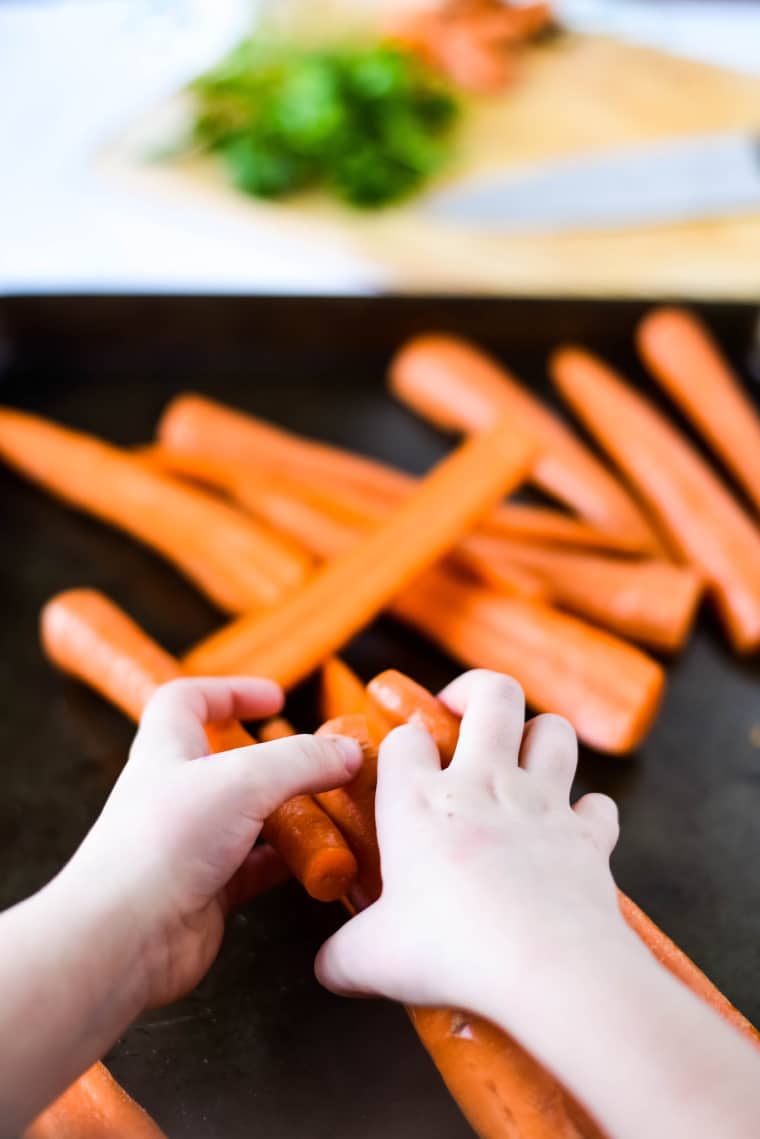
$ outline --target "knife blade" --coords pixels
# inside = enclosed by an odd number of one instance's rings
[[[760,134],[733,132],[681,138],[558,160],[495,175],[435,192],[421,206],[435,221],[506,233],[557,232],[575,229],[602,229],[714,218],[745,211],[760,210]]]

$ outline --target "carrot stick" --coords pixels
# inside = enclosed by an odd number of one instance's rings
[[[502,539],[502,556],[541,578],[553,601],[624,636],[668,653],[682,647],[692,627],[702,591],[701,576],[691,568],[660,560],[623,560],[595,554],[561,550],[515,542],[509,543]],[[498,567],[498,560],[491,565]]]
[[[760,511],[760,415],[704,324],[691,312],[675,308],[655,309],[643,319],[636,332],[639,352],[650,371],[699,430],[750,497],[756,509]]]
[[[554,711],[568,718],[583,741],[598,750],[614,755],[626,754],[638,746],[650,728],[659,706],[666,680],[661,666],[631,645],[570,615],[542,604],[477,588],[439,570],[418,581],[394,603],[394,611],[467,666],[490,668],[514,676],[524,688],[528,702],[539,711]]]
[[[136,721],[149,697],[162,683],[183,675],[181,666],[155,644],[128,616],[101,594],[91,590],[74,590],[59,595],[44,607],[41,617],[41,638],[46,653],[56,666],[92,687]],[[298,795],[277,809],[265,822],[261,836],[275,848],[312,897],[328,902],[344,895],[356,871],[355,861],[340,834],[309,795]],[[207,725],[210,748],[215,751],[249,745],[253,740],[239,723]]]
[[[164,1134],[145,1112],[113,1078],[103,1063],[96,1063],[76,1081],[25,1130],[23,1139],[127,1139],[166,1139]]]
[[[288,589],[302,582],[309,566],[303,557],[256,522],[210,496],[147,467],[137,458],[94,438],[25,413],[5,408],[0,410],[0,458],[23,475],[75,507],[119,527],[165,557],[222,609],[234,613],[276,601]]]
[[[634,538],[643,552],[656,548],[656,538],[642,512],[614,477],[561,420],[493,359],[465,341],[447,336],[434,334],[413,338],[396,354],[390,369],[390,384],[394,394],[420,414],[443,429],[471,433],[485,430],[501,419],[508,419],[534,438],[540,448],[532,469],[532,477],[537,486],[571,507],[602,530]]]
[[[458,740],[460,721],[439,699],[411,678],[396,670],[386,670],[372,679],[367,686],[369,696],[395,726],[405,723],[416,723],[425,728],[435,741],[444,767],[450,763]]]
[[[760,647],[760,532],[692,446],[657,410],[598,359],[581,349],[565,348],[552,359],[552,372],[555,384],[569,404],[621,468],[658,517],[680,557],[702,571],[734,647],[738,652],[750,652]]]
[[[384,711],[370,696],[361,680],[340,658],[334,657],[328,659],[322,667],[321,678],[321,714],[324,720],[331,720],[342,715],[356,714],[365,716],[370,740],[376,748],[395,724]]]
[[[237,412],[199,396],[180,396],[170,405],[159,426],[160,444],[141,453],[142,460],[158,469],[188,477],[223,491],[245,506],[264,476],[270,478],[285,491],[317,505],[345,511],[345,521],[364,521],[381,516],[382,508],[398,504],[414,487],[417,478],[383,463],[333,446],[287,434],[243,412]],[[484,519],[481,525],[488,531],[550,543],[629,553],[642,552],[635,534],[605,532],[583,520],[561,513],[553,508],[520,503],[504,503]],[[263,431],[268,442],[263,454],[258,449]],[[316,459],[311,448],[319,447]]]
[[[194,649],[186,659],[187,668],[194,673],[223,673],[241,669],[277,678],[286,688],[296,684],[376,616],[390,600],[437,560],[501,494],[521,479],[531,458],[531,450],[504,425],[491,432],[468,441],[419,483],[413,494],[379,527],[323,570],[309,583],[268,615],[243,617]]]

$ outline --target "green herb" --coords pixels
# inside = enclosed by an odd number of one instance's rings
[[[347,202],[360,207],[379,207],[411,193],[443,165],[448,155],[447,138],[460,110],[457,101],[444,83],[411,55],[389,46],[307,50],[248,39],[240,43],[212,70],[196,79],[189,87],[195,103],[192,144],[220,156],[236,187],[258,197],[278,198],[312,185],[322,185]]]

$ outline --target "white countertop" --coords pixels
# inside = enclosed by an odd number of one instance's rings
[[[362,293],[384,288],[382,271],[342,252],[283,237],[257,222],[244,225],[198,207],[178,211],[119,190],[99,176],[91,157],[135,117],[218,57],[249,21],[251,5],[243,0],[61,0],[35,3],[4,0],[0,12],[0,293],[135,291],[166,292]],[[608,32],[742,70],[760,70],[760,5],[746,0],[678,0],[565,0],[556,5],[564,21],[583,30]]]

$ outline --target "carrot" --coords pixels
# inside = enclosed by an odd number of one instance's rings
[[[5,408],[0,410],[0,458],[24,475],[75,507],[119,527],[165,557],[222,609],[234,613],[276,601],[285,591],[304,580],[309,562],[250,518],[242,517],[236,510],[206,494],[147,467],[138,458],[90,436],[25,413]]]
[[[91,686],[137,721],[147,700],[162,683],[183,675],[181,666],[155,644],[128,616],[101,594],[91,590],[74,590],[59,595],[44,607],[41,617],[41,639],[47,655],[59,668]],[[356,871],[356,863],[340,834],[310,796],[300,794],[281,806],[266,820],[261,834],[278,852],[312,897],[325,902],[343,896]],[[238,723],[207,725],[210,748],[215,751],[249,745],[253,740]]]
[[[702,591],[701,576],[691,568],[660,560],[622,560],[600,555],[555,549],[502,540],[502,554],[512,563],[539,576],[554,602],[624,636],[668,653],[682,647],[692,627]],[[499,561],[491,563],[498,569]]]
[[[568,505],[600,529],[635,541],[642,552],[656,548],[656,537],[640,509],[602,463],[583,445],[573,432],[497,362],[467,342],[448,336],[432,334],[413,338],[396,355],[390,368],[390,386],[395,395],[437,426],[449,430],[471,433],[485,430],[501,419],[508,419],[527,434],[531,434],[540,448],[532,469],[532,478],[536,485]]]
[[[25,1130],[23,1139],[127,1139],[165,1139],[164,1134],[145,1112],[113,1078],[102,1063],[96,1063],[76,1081]]]
[[[615,755],[628,753],[637,747],[647,733],[658,710],[664,687],[664,672],[656,662],[631,645],[576,618],[539,603],[478,588],[438,570],[419,581],[394,602],[394,611],[467,666],[490,668],[514,676],[524,688],[528,700],[537,710],[557,712],[568,718],[583,741],[600,751]]]
[[[756,509],[760,511],[760,415],[707,329],[696,316],[685,310],[674,308],[655,309],[643,319],[636,332],[639,352],[648,368],[701,433],[750,497]]]
[[[225,492],[245,506],[254,500],[263,477],[287,493],[320,506],[328,506],[343,521],[354,522],[382,518],[382,508],[399,504],[415,485],[415,477],[378,461],[329,445],[287,434],[245,413],[234,411],[201,396],[179,396],[169,407],[159,426],[160,444],[141,453],[141,460],[157,469],[185,476]],[[552,508],[521,503],[505,503],[483,519],[481,524],[487,531],[554,544],[578,546],[629,553],[642,551],[635,534],[606,532],[581,519],[566,515]],[[268,444],[260,451],[262,432]]]
[[[374,746],[378,747],[382,740],[395,725],[380,706],[369,696],[366,688],[359,678],[340,658],[334,657],[328,659],[322,667],[321,678],[321,715],[327,721],[342,715],[351,714],[363,715],[366,719],[369,737]]]
[[[200,395],[186,394],[177,397],[169,404],[158,425],[157,434],[160,443],[173,453],[198,454],[223,461],[252,462],[273,474],[286,472],[292,477],[308,481],[317,477],[322,485],[331,480],[340,483],[348,481],[379,497],[383,501],[382,490],[405,485],[405,476],[379,462],[312,440],[306,440],[245,413],[236,411]]]
[[[554,356],[551,367],[555,384],[569,404],[622,470],[658,517],[680,557],[701,570],[736,651],[748,653],[760,647],[760,532],[690,443],[647,401],[597,358],[579,348],[565,348]]]
[[[370,739],[367,721],[363,715],[342,715],[324,723],[317,731],[317,735],[350,735],[361,743],[363,755],[363,764],[351,782],[333,790],[317,793],[317,801],[343,835],[356,858],[358,871],[353,887],[348,894],[353,908],[361,910],[379,897],[381,889],[380,858],[375,829],[374,803],[377,780],[377,749]]]
[[[443,703],[411,678],[396,670],[386,670],[372,679],[367,686],[369,696],[395,726],[405,723],[418,723],[427,730],[437,745],[443,766],[447,766],[452,759],[459,735],[459,720]]]
[[[306,676],[367,623],[396,595],[429,566],[434,563],[496,498],[522,478],[531,457],[531,450],[506,427],[501,425],[493,431],[467,442],[419,483],[413,494],[379,527],[323,570],[308,584],[268,615],[243,617],[194,649],[186,659],[187,668],[194,673],[223,673],[240,669],[274,677],[288,688]]]
[[[297,734],[296,730],[288,720],[280,716],[275,716],[261,724],[257,733],[261,742],[269,742],[275,740],[289,737]]]

